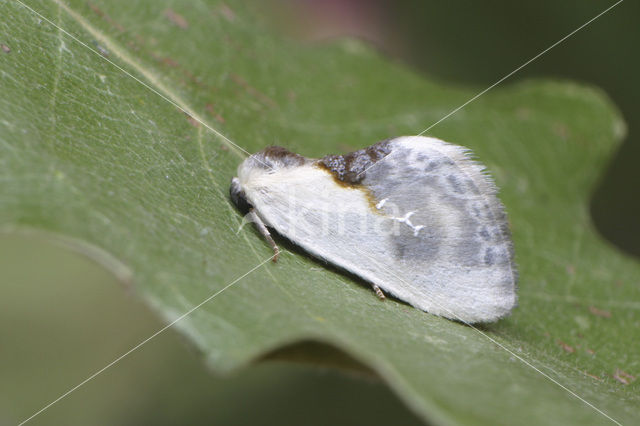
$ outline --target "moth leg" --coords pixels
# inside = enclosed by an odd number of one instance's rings
[[[381,289],[376,284],[372,284],[372,287],[374,291],[380,300],[382,300],[386,299],[386,297]]]
[[[258,215],[255,212],[253,208],[249,210],[250,219],[255,225],[257,229],[262,235],[270,245],[274,251],[273,262],[277,262],[280,252],[279,248],[273,239],[270,233],[265,225]]]

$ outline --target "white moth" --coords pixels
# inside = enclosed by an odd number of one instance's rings
[[[249,212],[250,218],[278,254],[278,249],[266,227],[271,228],[312,254],[361,277],[372,285],[379,297],[384,298],[383,291],[426,312],[469,323],[494,321],[509,314],[516,303],[516,273],[510,234],[503,207],[496,196],[497,190],[481,164],[472,160],[468,149],[432,138],[414,136],[389,139],[347,155],[328,155],[321,159],[308,159],[279,147],[270,147],[247,158],[238,168],[238,176],[232,180],[230,192],[233,202],[241,209]]]

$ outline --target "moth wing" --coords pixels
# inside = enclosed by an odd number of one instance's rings
[[[298,167],[282,169],[260,175],[246,181],[243,186],[247,197],[267,224],[312,254],[360,276],[400,299],[422,310],[446,317],[467,322],[493,321],[508,314],[516,303],[516,275],[510,237],[503,208],[496,196],[496,188],[479,164],[470,159],[468,150],[433,138],[417,137],[401,137],[389,141],[389,154],[366,170],[364,179],[357,185],[346,185],[337,180],[331,172],[311,162]]]
[[[410,304],[447,317],[471,322],[495,320],[507,315],[516,304],[516,287],[517,275],[510,233],[503,206],[497,197],[497,189],[481,164],[471,159],[471,152],[465,148],[432,138],[418,137],[394,138],[389,156],[369,168],[362,183],[372,194],[376,200],[386,200],[382,208],[387,216],[402,218],[411,213],[407,223],[389,238],[390,253],[404,272],[401,276],[413,285],[412,298],[417,292],[418,299],[409,300]]]

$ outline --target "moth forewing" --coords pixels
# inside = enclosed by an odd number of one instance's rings
[[[355,152],[343,155],[330,155],[318,160],[305,158],[279,147],[270,147],[246,159],[239,167],[231,188],[232,198],[239,207],[250,206],[264,223],[313,255],[347,270],[369,281],[380,297],[380,289],[424,311],[466,322],[494,321],[509,314],[516,303],[516,274],[511,240],[503,207],[496,195],[496,188],[482,165],[472,160],[468,149],[432,138],[415,136],[389,139]]]

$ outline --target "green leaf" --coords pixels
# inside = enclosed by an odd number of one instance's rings
[[[228,200],[228,184],[244,154],[216,132],[222,133],[250,153],[274,143],[311,157],[359,148],[391,136],[418,133],[472,97],[477,91],[430,82],[351,39],[312,47],[279,36],[265,23],[259,7],[211,2],[27,2],[42,18],[18,2],[0,2],[2,49],[0,53],[0,225],[7,229],[34,228],[71,239],[124,277],[131,276],[135,290],[170,322],[270,257],[270,249],[250,226],[240,229],[241,217]],[[640,296],[638,264],[610,248],[594,231],[589,217],[588,197],[607,159],[624,133],[624,124],[604,93],[568,82],[534,81],[496,88],[433,128],[431,135],[470,147],[494,174],[511,222],[521,276],[519,306],[509,319],[477,329],[427,314],[395,301],[380,302],[369,288],[288,246],[277,264],[264,264],[176,324],[203,352],[214,371],[230,371],[265,356],[305,357],[341,364],[348,358],[317,348],[318,341],[336,347],[380,375],[423,419],[440,424],[559,424],[610,423],[600,410],[618,421],[630,424],[637,413],[640,361],[638,352]]]

